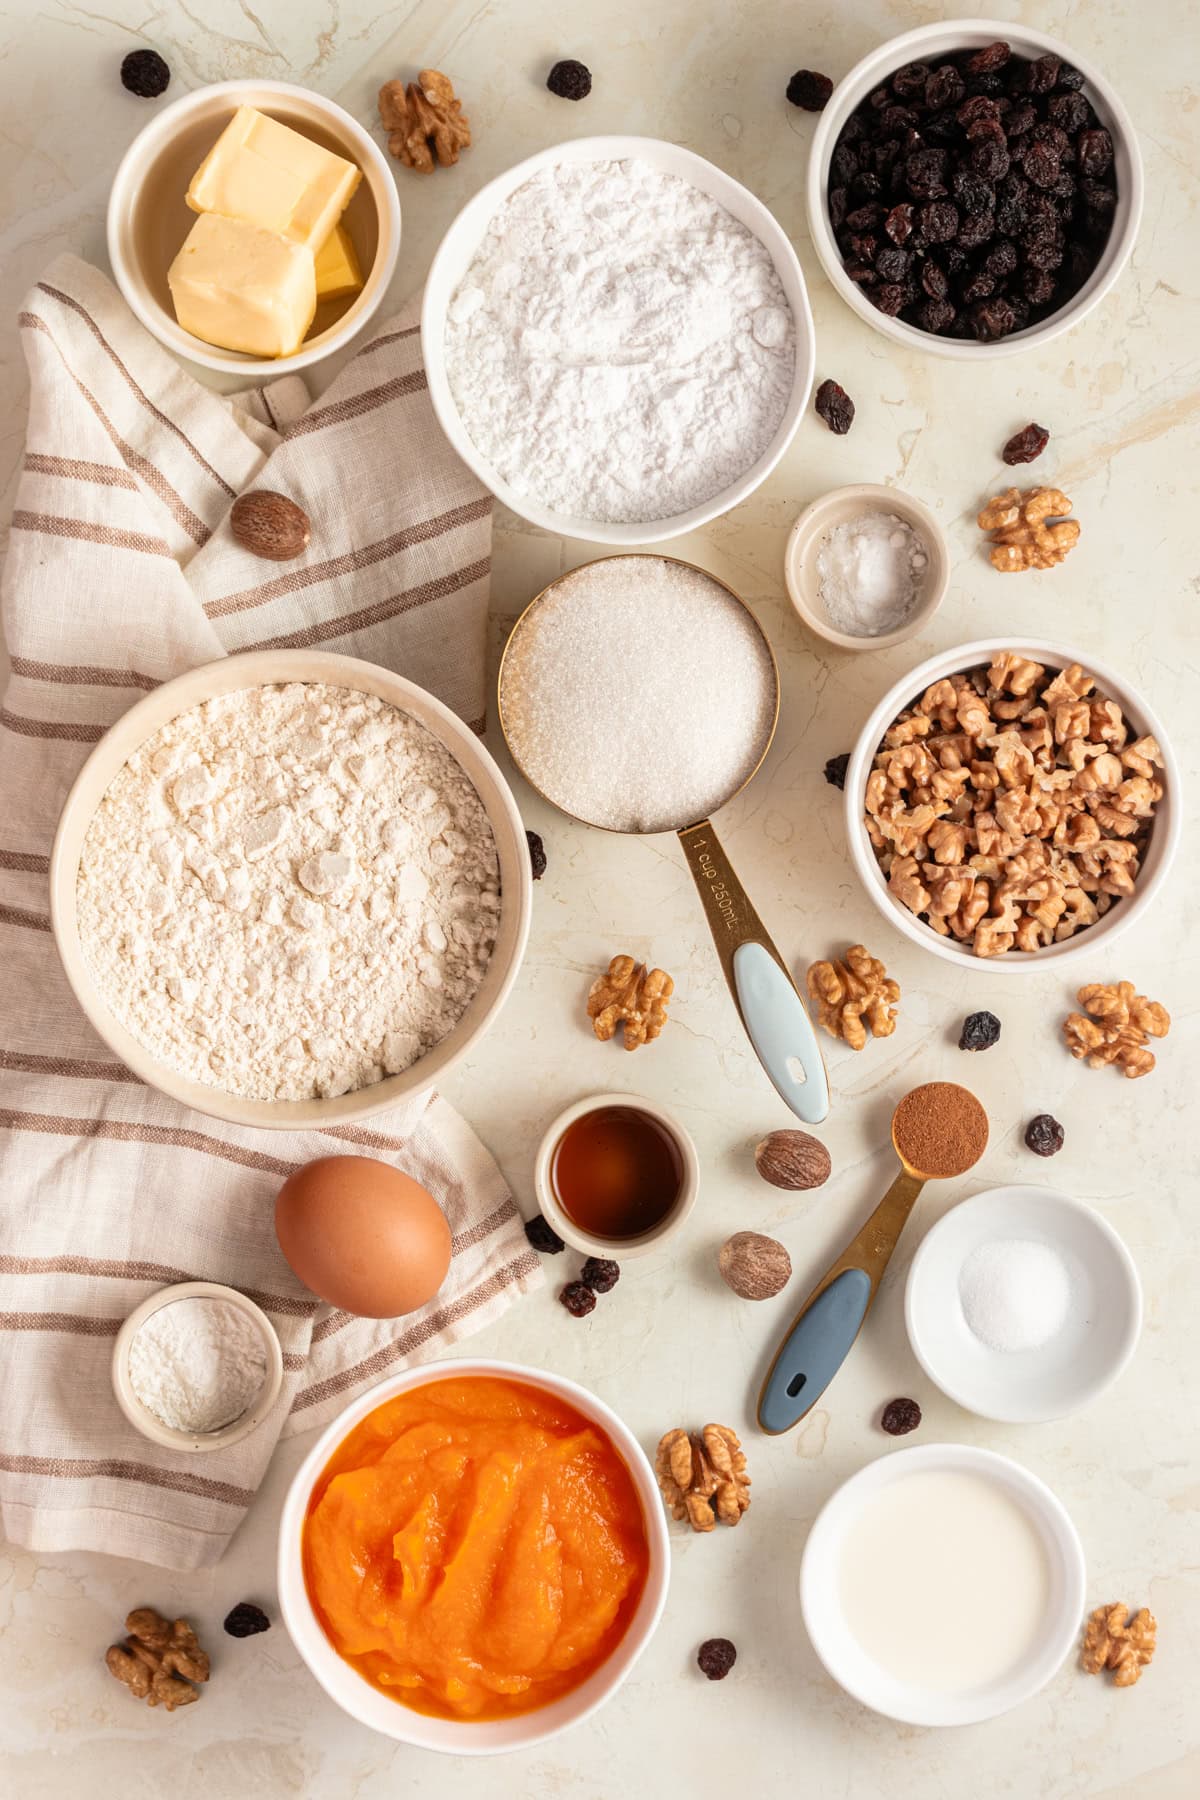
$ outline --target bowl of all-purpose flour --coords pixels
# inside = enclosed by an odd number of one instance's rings
[[[458,214],[434,258],[423,300],[422,341],[431,401],[449,439],[468,466],[513,511],[548,531],[611,545],[656,543],[689,531],[742,501],[767,476],[789,444],[808,400],[813,374],[813,328],[803,277],[791,243],[768,209],[745,188],[701,157],[658,139],[613,136],[579,140],[535,155],[491,182]]]
[[[531,873],[524,829],[504,777],[474,734],[447,708],[413,683],[369,663],[328,653],[267,651],[227,658],[166,683],[124,715],[94,750],[63,807],[51,864],[51,918],[67,977],[94,1027],[137,1076],[187,1105],[235,1123],[283,1128],[360,1119],[429,1089],[479,1040],[508,994],[524,950],[531,904]]]

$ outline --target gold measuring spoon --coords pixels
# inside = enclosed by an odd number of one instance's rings
[[[763,1432],[779,1435],[799,1423],[825,1391],[853,1347],[902,1230],[926,1181],[962,1175],[980,1159],[988,1142],[988,1120],[984,1108],[971,1092],[956,1084],[937,1082],[915,1088],[899,1102],[892,1117],[891,1137],[902,1169],[864,1226],[808,1296],[775,1355],[759,1394],[757,1418]]]

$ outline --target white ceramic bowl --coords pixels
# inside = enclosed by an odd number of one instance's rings
[[[1142,1321],[1141,1287],[1132,1257],[1117,1233],[1094,1209],[1059,1192],[1030,1186],[1014,1186],[985,1191],[953,1207],[925,1236],[910,1267],[905,1294],[905,1321],[914,1353],[929,1378],[960,1406],[981,1416],[1009,1423],[1035,1423],[1066,1417],[1092,1402],[1126,1367],[1136,1348]],[[980,1245],[1006,1239],[1034,1242],[1054,1250],[1066,1264],[1072,1288],[1071,1310],[1062,1330],[1041,1347],[1011,1352],[997,1352],[979,1339],[968,1327],[958,1290],[963,1264]]]
[[[1085,1561],[1077,1531],[1060,1501],[1043,1482],[1017,1462],[986,1449],[939,1443],[885,1453],[846,1481],[823,1506],[807,1538],[800,1567],[800,1599],[805,1626],[817,1656],[833,1679],[863,1706],[911,1725],[942,1727],[972,1724],[1001,1715],[1039,1692],[1052,1678],[1077,1642],[1085,1605]],[[951,1693],[902,1682],[882,1668],[861,1646],[846,1622],[840,1596],[840,1559],[847,1532],[862,1510],[886,1485],[932,1471],[963,1472],[996,1484],[1021,1506],[1042,1541],[1049,1569],[1049,1590],[1044,1622],[1034,1653],[1021,1666],[992,1683]]]
[[[497,177],[472,198],[453,221],[434,257],[425,289],[422,312],[422,348],[431,401],[442,428],[458,455],[485,485],[514,513],[556,536],[579,538],[610,546],[640,546],[680,536],[729,511],[753,492],[774,468],[792,440],[807,403],[814,371],[814,343],[811,313],[802,272],[790,240],[768,209],[751,192],[709,161],[671,142],[636,136],[616,135],[577,139],[537,153]],[[444,360],[444,329],[449,303],[497,211],[510,194],[546,166],[616,160],[633,157],[664,173],[679,176],[721,204],[763,243],[770,255],[792,310],[796,329],[796,357],[792,393],[782,421],[766,451],[733,483],[689,511],[659,521],[611,523],[558,513],[514,489],[492,467],[469,437],[451,392]]]
[[[921,630],[935,614],[945,595],[949,581],[950,555],[945,533],[930,508],[901,490],[885,485],[855,484],[831,490],[813,501],[798,517],[790,532],[785,551],[785,583],[795,611],[808,629],[837,648],[856,652],[889,648]],[[821,594],[816,564],[821,542],[827,531],[870,512],[893,514],[912,526],[927,548],[928,564],[911,614],[896,630],[874,636],[846,634],[832,625]]]
[[[621,1261],[656,1248],[680,1230],[695,1206],[699,1186],[699,1159],[693,1140],[677,1117],[661,1105],[637,1094],[605,1093],[582,1099],[559,1114],[545,1132],[535,1160],[534,1175],[535,1192],[541,1212],[565,1242],[586,1255],[608,1257],[618,1252]],[[568,1128],[578,1119],[604,1107],[622,1107],[648,1115],[668,1133],[678,1149],[682,1165],[682,1180],[676,1203],[656,1227],[638,1237],[617,1239],[596,1237],[579,1227],[559,1205],[550,1176],[554,1149]]]
[[[283,1506],[278,1543],[278,1591],[283,1619],[300,1655],[325,1692],[351,1717],[392,1739],[417,1747],[461,1756],[484,1755],[528,1749],[590,1716],[620,1688],[656,1629],[665,1604],[670,1572],[670,1549],[666,1516],[653,1470],[638,1441],[615,1413],[592,1393],[556,1373],[514,1364],[478,1358],[432,1363],[395,1376],[360,1396],[321,1434],[295,1476]],[[470,1723],[423,1715],[391,1699],[371,1685],[336,1652],[317,1619],[308,1596],[302,1565],[302,1528],[315,1482],[338,1445],[366,1416],[392,1397],[440,1378],[490,1376],[524,1382],[570,1403],[608,1435],[628,1468],[642,1506],[649,1552],[648,1579],[633,1619],[613,1654],[580,1686],[548,1706],[508,1719]]]
[[[395,269],[401,237],[400,211],[394,178],[386,158],[368,132],[343,108],[315,92],[285,82],[237,79],[200,88],[156,112],[130,146],[113,180],[107,211],[107,248],[116,283],[136,316],[168,349],[206,368],[251,381],[298,372],[346,345],[379,309]],[[293,356],[264,360],[207,344],[178,325],[167,284],[167,269],[196,218],[183,198],[193,172],[239,106],[251,106],[312,137],[357,164],[364,176],[342,219],[358,253],[365,283],[358,296],[317,311],[316,329]]]
[[[858,316],[883,335],[908,348],[962,361],[1001,357],[1046,344],[1071,329],[1090,313],[1115,284],[1132,252],[1142,215],[1144,187],[1141,157],[1132,121],[1114,90],[1094,66],[1071,47],[1024,23],[968,19],[930,23],[891,39],[860,61],[840,82],[820,116],[812,142],[807,175],[807,209],[813,245],[834,288]],[[843,127],[861,100],[883,80],[911,61],[927,62],[952,51],[981,47],[998,40],[1007,41],[1016,53],[1033,59],[1050,52],[1075,66],[1085,78],[1085,95],[1112,136],[1118,196],[1111,232],[1102,254],[1089,279],[1067,304],[1043,321],[991,344],[943,337],[879,312],[846,274],[829,219],[827,195],[830,160]]]
[[[1098,957],[1109,948],[1117,935],[1142,918],[1168,877],[1181,835],[1183,814],[1179,767],[1161,722],[1138,692],[1121,675],[1084,648],[1016,635],[973,641],[930,657],[890,688],[871,714],[858,737],[847,769],[844,797],[847,843],[855,871],[883,917],[914,943],[949,962],[968,966],[976,973],[1016,975],[1053,966],[1057,971],[1086,957]],[[1077,661],[1122,709],[1135,734],[1153,734],[1162,749],[1164,797],[1159,804],[1133,895],[1117,901],[1095,924],[1067,939],[1033,952],[1010,951],[991,958],[977,958],[970,946],[937,933],[892,896],[863,823],[865,787],[880,740],[899,713],[937,679],[978,666],[1002,651],[1013,651],[1056,669]]]
[[[234,655],[190,671],[160,686],[125,713],[93,749],[68,795],[57,828],[50,866],[50,914],[57,947],[76,999],[99,1035],[139,1078],[184,1105],[231,1123],[269,1129],[315,1129],[362,1120],[434,1087],[475,1046],[494,1021],[515,980],[527,938],[532,906],[532,876],[524,827],[507,782],[486,748],[459,718],[424,689],[378,665],[334,653],[267,650]],[[169,720],[215,696],[263,685],[288,682],[322,682],[375,694],[417,719],[450,751],[478,792],[495,838],[501,877],[501,910],[497,940],[485,978],[455,1029],[412,1067],[374,1085],[331,1098],[289,1102],[248,1100],[183,1076],[161,1065],[112,1014],[85,961],[78,934],[76,892],[80,854],[94,812],[109,784],[137,747]]]
[[[282,1388],[283,1372],[282,1349],[275,1329],[262,1309],[237,1289],[208,1281],[191,1281],[164,1287],[147,1298],[126,1318],[115,1340],[111,1368],[114,1395],[127,1420],[149,1441],[178,1452],[197,1453],[226,1449],[244,1439],[264,1421],[275,1405]],[[187,1299],[221,1300],[249,1317],[262,1336],[267,1368],[259,1393],[241,1416],[215,1431],[198,1434],[167,1426],[139,1398],[130,1379],[129,1356],[131,1341],[148,1319],[162,1308]]]

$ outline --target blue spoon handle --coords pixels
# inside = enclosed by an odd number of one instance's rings
[[[816,1294],[800,1315],[781,1346],[760,1394],[757,1419],[763,1431],[777,1435],[790,1429],[802,1419],[825,1391],[853,1346],[866,1315],[872,1296],[872,1282],[864,1270],[849,1267]]]

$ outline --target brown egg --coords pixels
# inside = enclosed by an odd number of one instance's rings
[[[411,1177],[378,1159],[354,1155],[333,1155],[308,1163],[285,1180],[276,1201],[275,1228],[280,1248],[297,1277],[321,1299],[348,1312],[365,1317],[394,1317],[419,1309],[435,1296],[446,1276],[451,1258],[451,1233],[445,1217],[433,1197]]]

